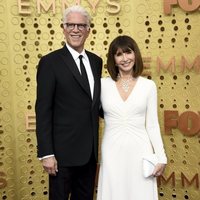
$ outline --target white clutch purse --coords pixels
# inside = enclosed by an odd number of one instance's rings
[[[155,166],[158,162],[158,160],[155,154],[150,154],[148,155],[143,157],[143,174],[145,178],[152,176],[152,174],[154,170]]]

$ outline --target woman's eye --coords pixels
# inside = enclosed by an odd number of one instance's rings
[[[130,54],[133,52],[130,50],[125,53]]]
[[[117,53],[116,56],[118,56],[118,57],[122,55],[122,53]]]

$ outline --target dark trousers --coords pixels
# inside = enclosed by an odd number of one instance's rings
[[[88,163],[82,166],[66,167],[59,167],[58,165],[58,172],[56,176],[49,176],[49,200],[69,200],[67,199],[74,200],[93,200],[93,195],[95,182],[96,168],[96,161],[93,155],[91,157]]]

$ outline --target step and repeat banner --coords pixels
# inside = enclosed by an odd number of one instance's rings
[[[65,42],[61,27],[63,10],[71,5],[80,4],[86,8],[93,18],[91,28],[91,32],[85,48],[103,57],[104,62],[103,76],[107,76],[106,64],[106,56],[110,42],[117,36],[126,34],[134,38],[137,42],[142,53],[145,67],[143,75],[155,81],[158,89],[158,97],[159,119],[164,143],[168,159],[168,164],[164,175],[157,179],[159,196],[159,200],[196,200],[200,199],[200,98],[200,0],[97,0],[0,0],[0,198],[7,200],[48,200],[48,178],[36,156],[35,116],[34,109],[36,94],[36,82],[35,78],[38,62],[41,57],[49,52],[62,47]],[[103,121],[101,121],[100,142],[102,137]]]

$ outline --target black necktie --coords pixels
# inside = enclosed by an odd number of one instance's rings
[[[82,58],[84,56],[80,55],[79,54],[80,64],[80,68],[82,77],[89,92],[90,92],[90,87],[89,83],[88,78],[85,67],[83,63]]]

